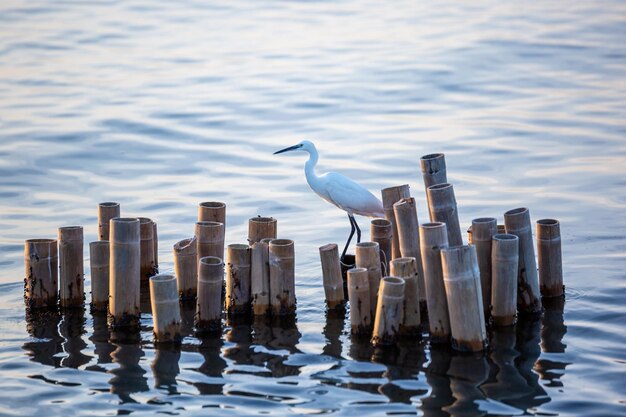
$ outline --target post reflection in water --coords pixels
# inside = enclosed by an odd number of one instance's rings
[[[526,397],[532,394],[533,390],[529,387],[525,378],[521,375],[516,366],[516,359],[521,355],[516,349],[516,326],[510,326],[494,329],[491,335],[491,341],[489,358],[489,362],[491,367],[489,381],[481,387],[483,391],[489,398],[497,400],[507,404],[511,404],[515,402],[523,402]]]
[[[116,348],[111,355],[113,362],[119,366],[109,371],[114,377],[109,380],[110,388],[111,393],[118,395],[122,403],[131,402],[136,402],[131,396],[131,394],[150,390],[145,376],[146,370],[140,365],[140,361],[144,353],[139,343],[133,343],[111,342]],[[115,340],[132,340],[136,334],[124,334],[118,331]]]
[[[541,347],[543,352],[548,353],[564,353],[567,346],[561,341],[567,332],[567,328],[564,324],[564,311],[565,299],[561,297],[550,299],[544,299],[543,302],[545,310],[542,318],[541,339]],[[562,387],[563,385],[560,379],[569,363],[550,359],[543,358],[538,360],[535,369],[540,375],[542,379],[549,380],[548,387]],[[551,359],[555,356],[551,354]]]
[[[26,329],[28,333],[33,339],[23,344],[23,348],[31,360],[44,365],[56,367],[60,367],[62,358],[58,357],[57,354],[63,351],[63,346],[64,339],[59,333],[59,326],[61,319],[61,315],[56,311],[33,311],[26,314]]]
[[[109,342],[109,332],[107,322],[107,312],[102,312],[92,311],[91,316],[92,314],[93,331],[89,339],[94,344],[94,353],[97,358],[97,364],[89,368],[91,370],[96,370],[105,372],[104,368],[97,365],[111,363],[112,359],[111,355],[116,347]]]
[[[86,342],[81,338],[85,332],[85,312],[83,308],[79,308],[64,312],[59,328],[61,333],[65,340],[62,344],[62,347],[67,356],[62,359],[60,364],[62,367],[77,368],[90,362],[91,357],[86,355],[82,352],[87,346]]]
[[[185,301],[181,301],[180,305],[181,319],[181,335],[183,338],[189,336],[194,336],[194,331],[196,307],[196,300],[187,300]]]
[[[434,417],[445,416],[449,416],[449,413],[443,409],[452,404],[454,400],[450,386],[450,379],[447,374],[450,367],[452,354],[449,346],[445,345],[431,345],[430,352],[430,360],[425,370],[426,380],[431,389],[430,395],[421,400],[422,405],[421,408],[425,415]]]
[[[195,382],[194,385],[201,395],[218,395],[223,393],[223,389],[225,382],[223,375],[228,363],[222,358],[222,349],[224,342],[219,334],[214,336],[206,336],[201,339],[201,343],[197,350],[203,357],[205,362],[196,370],[210,378],[206,382]]]
[[[151,367],[153,372],[155,388],[163,388],[167,389],[169,395],[174,395],[178,393],[177,388],[176,378],[180,372],[179,363],[181,352],[180,347],[173,344],[158,344],[155,348],[155,355]]]
[[[466,354],[454,353],[451,358],[450,362],[450,366],[447,373],[450,379],[450,389],[455,402],[442,408],[453,416],[477,416],[487,414],[480,412],[478,400],[485,400],[485,396],[480,387],[487,379],[489,374],[489,366],[486,359],[483,354]]]
[[[323,349],[323,354],[337,358],[341,358],[343,346],[341,340],[341,335],[345,325],[346,319],[346,310],[344,306],[340,306],[334,309],[327,309],[325,325],[323,330],[323,334],[326,340],[326,343]]]

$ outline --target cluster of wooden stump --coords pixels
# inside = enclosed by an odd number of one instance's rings
[[[484,350],[488,343],[486,325],[509,326],[515,324],[518,314],[533,317],[541,316],[543,297],[562,297],[564,293],[559,221],[545,218],[536,222],[536,233],[539,269],[536,262],[532,235],[530,214],[528,208],[515,208],[504,213],[504,225],[498,225],[496,218],[474,218],[468,232],[469,244],[464,246],[453,185],[448,183],[444,154],[424,155],[420,160],[429,211],[430,222],[419,225],[415,200],[410,194],[408,184],[382,189],[382,196],[385,218],[371,220],[370,241],[356,244],[355,267],[347,269],[347,288],[352,334],[369,336],[374,345],[393,344],[398,338],[420,336],[423,329],[428,329],[432,343],[450,343],[455,350],[473,352]],[[336,244],[329,244],[320,248],[325,293],[328,306],[332,308],[343,302],[342,279]]]

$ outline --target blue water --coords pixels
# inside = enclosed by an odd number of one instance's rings
[[[81,415],[146,414],[216,415],[287,414],[472,416],[477,415],[580,415],[611,416],[626,415],[626,216],[626,3],[615,1],[565,2],[385,2],[363,1],[119,2],[21,1],[5,0],[0,3],[0,393],[0,415]],[[311,193],[304,180],[302,157],[271,153],[306,138],[315,141],[320,151],[320,172],[332,169],[353,177],[376,193],[386,186],[410,183],[421,221],[428,219],[418,159],[426,153],[446,152],[449,180],[454,184],[463,228],[475,217],[498,216],[513,207],[528,206],[533,220],[550,217],[561,220],[566,296],[564,306],[550,306],[542,319],[494,334],[487,354],[468,357],[430,348],[429,342],[401,344],[391,351],[376,352],[366,343],[351,340],[345,318],[325,315],[317,247],[330,242],[342,243],[350,229],[344,214]],[[222,338],[197,339],[189,335],[179,350],[154,349],[150,314],[143,314],[141,340],[134,343],[110,343],[102,317],[68,315],[26,320],[22,298],[24,239],[55,236],[59,225],[84,225],[86,242],[96,239],[96,204],[101,201],[120,201],[124,215],[152,217],[159,225],[161,270],[172,270],[172,244],[192,234],[198,201],[221,200],[228,204],[227,244],[245,241],[248,219],[258,214],[279,218],[279,236],[295,239],[298,307],[296,327],[246,322],[226,327]],[[188,332],[193,311],[185,309]]]

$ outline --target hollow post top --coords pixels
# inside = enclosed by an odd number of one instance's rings
[[[536,232],[538,240],[545,240],[560,239],[560,224],[558,220],[554,219],[541,219],[536,222]]]
[[[392,297],[404,297],[405,280],[401,278],[392,276],[388,276],[381,279],[381,284],[382,288],[383,296]]]

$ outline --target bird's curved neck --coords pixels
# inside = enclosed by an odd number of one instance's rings
[[[318,153],[316,149],[311,149],[313,150],[308,151],[309,155],[309,158],[305,164],[305,174],[309,185],[314,188],[318,180],[318,177],[315,171],[315,167],[318,161]]]

